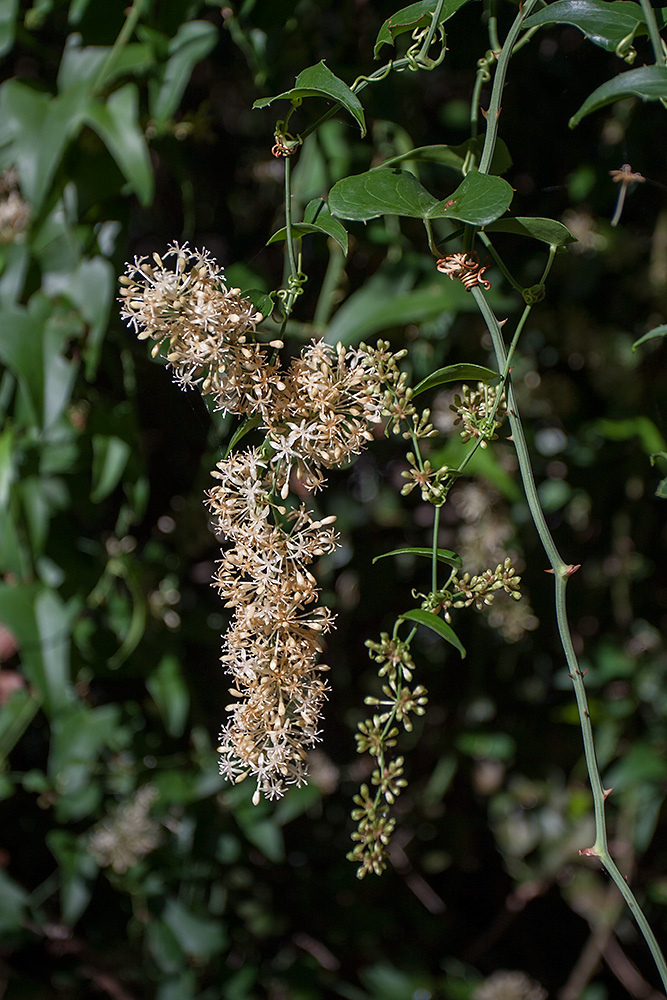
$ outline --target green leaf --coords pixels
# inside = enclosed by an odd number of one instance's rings
[[[565,24],[572,25],[580,29],[590,41],[608,51],[614,52],[624,40],[628,39],[627,48],[632,40],[632,36],[639,31],[646,32],[642,10],[637,3],[619,0],[557,0],[540,11],[528,17],[522,24],[523,28],[556,24]]]
[[[340,222],[332,217],[327,204],[323,199],[319,198],[309,202],[304,213],[304,221],[292,224],[292,232],[294,236],[299,238],[310,233],[319,233],[333,238],[339,245],[346,256],[348,249],[348,234]],[[268,239],[267,245],[286,239],[286,228],[282,228]]]
[[[667,477],[666,479],[661,480],[657,487],[655,492],[655,496],[659,498],[667,499]]]
[[[453,194],[432,206],[427,213],[427,218],[448,218],[477,226],[485,226],[495,221],[508,209],[513,197],[513,189],[506,181],[499,177],[473,171],[467,175]]]
[[[418,624],[426,626],[452,645],[459,651],[461,658],[465,658],[466,654],[465,649],[451,627],[441,618],[432,612],[422,609],[415,609],[401,614],[399,617],[405,620],[412,621]]]
[[[415,28],[426,27],[431,24],[432,16],[437,6],[437,0],[421,0],[396,12],[384,22],[378,33],[374,48],[374,58],[378,58],[381,47],[385,44],[393,45],[397,36],[407,32],[412,32]],[[438,26],[451,18],[468,0],[446,0],[438,18]]]
[[[161,78],[149,90],[149,103],[150,111],[157,133],[161,134],[180,102],[192,74],[193,68],[211,52],[217,42],[218,32],[212,23],[200,20],[193,20],[182,23],[169,44],[169,58],[161,73]]]
[[[253,108],[264,108],[276,100],[285,99],[291,100],[295,105],[299,105],[304,97],[321,97],[333,100],[349,112],[359,125],[362,137],[366,134],[365,118],[363,108],[359,100],[348,86],[328,69],[323,60],[317,64],[305,69],[297,76],[294,88],[275,96],[267,98],[262,98],[254,102]]]
[[[538,217],[517,217],[513,218],[503,218],[484,227],[486,232],[502,232],[531,237],[552,246],[564,246],[577,241],[566,226],[555,220]]]
[[[625,72],[603,84],[593,92],[570,120],[569,127],[575,128],[584,117],[601,108],[622,99],[629,97],[637,97],[645,101],[667,98],[667,66],[651,65]]]
[[[512,736],[503,732],[492,733],[474,732],[468,732],[460,735],[456,740],[457,747],[464,753],[478,760],[488,759],[506,761],[511,760],[516,750],[516,742]]]
[[[154,177],[148,149],[139,118],[138,89],[134,83],[128,83],[113,93],[104,103],[90,100],[86,108],[86,123],[98,134],[109,150],[127,181],[129,187],[136,195],[142,205],[147,206],[152,201],[154,188]]]
[[[146,682],[146,686],[156,704],[168,733],[173,737],[178,737],[183,734],[188,714],[190,701],[189,692],[176,656],[165,655],[157,667],[149,676]]]
[[[49,295],[60,294],[76,307],[89,329],[83,349],[86,363],[86,375],[92,381],[96,371],[102,342],[107,330],[110,310],[116,285],[116,277],[114,269],[108,259],[98,256],[93,258],[81,260],[74,267],[49,273],[47,289]],[[71,235],[68,231],[66,239],[71,240]]]
[[[14,43],[15,31],[15,24],[19,6],[19,0],[4,0],[0,5],[0,58],[12,49]]]
[[[183,968],[187,963],[187,959],[171,929],[158,917],[153,917],[147,926],[147,941],[150,955],[162,973],[172,974]]]
[[[225,453],[226,459],[239,441],[261,423],[262,417],[258,414],[250,418],[246,418],[233,434]]]
[[[169,898],[162,912],[161,918],[173,934],[183,952],[198,959],[207,959],[216,954],[220,953],[226,942],[226,936],[223,926],[219,921],[198,915],[189,910],[178,900]]]
[[[75,32],[67,38],[58,71],[57,86],[59,94],[74,88],[90,92],[98,82],[100,72],[106,63],[107,67],[104,78],[104,87],[108,88],[109,84],[128,73],[140,76],[154,66],[155,60],[149,47],[143,44],[133,43],[124,46],[121,52],[114,53],[113,63],[109,66],[108,60],[111,50],[110,46],[83,46],[81,35]]]
[[[417,147],[392,157],[384,163],[373,169],[392,166],[405,161],[417,161],[430,162],[461,171],[469,154],[473,152],[479,161],[483,145],[483,137],[469,138],[465,143],[454,146],[440,144]],[[502,174],[512,166],[512,160],[504,140],[498,139],[496,143],[490,170],[491,174]]]
[[[26,689],[16,689],[0,709],[0,763],[4,766],[9,755],[28,727],[39,710],[40,704],[39,698],[32,692]]]
[[[5,157],[16,166],[20,177],[23,196],[31,203],[36,212],[41,208],[68,142],[79,130],[83,121],[88,97],[84,87],[73,88],[56,97],[36,90],[19,80],[13,79],[4,83],[0,89],[0,147],[6,147]]]
[[[456,381],[490,382],[501,377],[499,373],[485,367],[473,364],[455,364],[437,370],[421,381],[413,390],[413,397],[438,385]]]
[[[640,346],[652,339],[659,338],[663,338],[667,336],[667,325],[661,325],[654,328],[645,334],[632,344],[632,350],[635,351]]]
[[[329,195],[329,207],[333,215],[350,220],[365,221],[384,215],[394,215],[417,218],[427,218],[432,209],[439,204],[411,173],[397,169],[378,169],[344,178],[335,184]]]
[[[271,295],[259,289],[255,289],[251,288],[242,290],[242,296],[250,301],[257,311],[261,312],[264,318],[270,316],[273,311],[274,306],[274,302]]]
[[[66,509],[70,503],[70,496],[61,478],[42,475],[24,476],[16,486],[15,491],[20,500],[28,532],[33,558],[43,554],[46,544],[51,518],[56,511]]]
[[[111,493],[119,483],[131,454],[131,447],[127,442],[118,437],[99,434],[94,434],[92,440],[93,453],[92,472],[92,485],[90,497],[93,503],[99,503]]]
[[[650,455],[664,451],[667,447],[665,440],[655,423],[647,417],[641,415],[623,420],[607,419],[599,419],[593,423],[593,429],[606,439],[614,441],[628,440],[634,437],[638,437],[645,452]]]
[[[299,787],[294,786],[290,787],[286,794],[275,807],[273,819],[280,826],[284,826],[313,808],[322,798],[323,794],[321,789],[314,782],[310,782]]]
[[[433,552],[432,548],[422,547],[409,547],[405,548],[401,548],[376,556],[372,561],[374,564],[381,559],[398,555],[409,554],[432,558]],[[438,548],[436,551],[437,560],[450,566],[456,568],[460,568],[462,564],[461,557],[452,551]]]
[[[106,705],[92,709],[79,702],[71,704],[68,710],[59,714],[52,722],[48,774],[59,797],[57,816],[62,821],[78,820],[88,815],[98,806],[101,799],[101,784],[92,780],[100,752],[109,746],[118,730],[120,707],[114,704]]]
[[[88,839],[85,835],[78,837],[69,831],[61,829],[52,829],[46,833],[47,846],[57,860],[59,869],[61,913],[65,924],[71,927],[77,922],[87,907],[92,895],[92,881],[97,874],[98,868],[89,851]]]
[[[73,603],[65,604],[55,591],[36,584],[16,584],[0,583],[0,618],[14,634],[18,641],[22,668],[28,680],[42,700],[47,715],[52,716],[65,709],[71,704],[73,697],[70,679],[69,657],[71,628],[76,609]]]
[[[15,471],[16,457],[14,446],[14,430],[12,426],[8,425],[0,435],[0,508],[5,508],[9,499],[11,485],[15,477]]]
[[[131,613],[129,622],[124,621],[120,633],[122,637],[121,647],[108,659],[108,664],[112,669],[116,669],[123,664],[136,648],[145,634],[147,611],[146,594],[136,569],[133,563],[118,562],[116,572],[118,576],[124,580],[131,597]]]
[[[0,935],[7,935],[24,930],[27,915],[28,897],[27,891],[21,886],[6,872],[0,868]]]
[[[410,287],[412,279],[407,272],[402,275],[380,271],[349,297],[335,313],[327,328],[325,339],[329,343],[357,344],[366,338],[394,327],[412,323],[417,324],[443,315],[474,311],[476,304],[460,282],[443,282],[437,279],[434,283],[414,289]]]

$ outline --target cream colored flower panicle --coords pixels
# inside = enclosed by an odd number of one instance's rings
[[[319,739],[319,721],[328,686],[321,675],[329,668],[317,663],[324,635],[333,626],[331,611],[316,604],[320,592],[309,566],[320,556],[336,549],[332,517],[316,520],[303,503],[288,502],[292,472],[304,488],[315,491],[325,479],[322,471],[346,464],[366,446],[386,404],[386,383],[397,379],[395,358],[384,349],[333,347],[318,341],[308,345],[284,372],[255,337],[261,316],[238,290],[226,287],[223,272],[208,253],[173,244],[163,256],[136,258],[122,279],[121,314],[141,339],[155,340],[154,354],[166,343],[166,357],[179,386],[195,385],[224,411],[258,419],[266,438],[262,446],[231,454],[213,471],[218,483],[209,491],[206,501],[224,545],[213,582],[233,616],[224,640],[221,660],[232,679],[229,719],[221,734],[221,773],[235,782],[251,775],[257,783],[253,801],[280,796],[288,785],[305,781],[307,753]]]
[[[294,468],[298,478],[306,488],[316,490],[325,480],[321,469],[330,469],[347,464],[354,456],[358,455],[373,437],[371,427],[380,421],[383,410],[383,396],[372,376],[374,370],[372,355],[364,350],[346,349],[340,344],[335,347],[320,341],[309,344],[293,362],[270,400],[272,406],[262,406],[262,420],[273,455],[271,461],[275,471],[278,488],[286,495],[290,471]]]
[[[303,505],[288,512],[272,500],[272,476],[255,448],[220,462],[214,475],[221,482],[208,493],[207,501],[219,531],[234,545],[223,553],[214,581],[227,605],[236,611],[224,641],[222,661],[232,678],[230,720],[221,732],[221,773],[236,782],[251,774],[257,782],[255,802],[262,793],[269,798],[280,796],[288,785],[305,781],[307,752],[318,740],[318,724],[327,687],[321,675],[327,668],[315,662],[321,650],[321,635],[331,627],[332,614],[324,607],[312,607],[319,594],[315,579],[307,567],[314,558],[335,548],[336,541],[331,518],[315,521]],[[269,516],[274,511],[278,524]]]
[[[255,379],[263,380],[270,369],[264,348],[248,341],[254,339],[257,323],[263,318],[250,301],[242,297],[239,289],[226,287],[224,273],[207,251],[193,250],[175,243],[161,256],[137,257],[121,278],[121,316],[135,331],[140,339],[154,339],[153,355],[157,354],[163,342],[168,342],[166,358],[174,373],[174,380],[183,388],[196,385],[203,394],[212,395],[218,408],[235,413],[247,413],[249,407],[248,394],[252,397]]]

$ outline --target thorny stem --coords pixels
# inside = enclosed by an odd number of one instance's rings
[[[525,493],[531,515],[551,567],[555,583],[555,608],[558,631],[574,689],[583,741],[586,765],[592,792],[596,833],[594,845],[581,853],[598,858],[619,890],[633,914],[655,961],[663,985],[667,990],[667,964],[653,932],[637,900],[609,853],[605,816],[605,801],[610,790],[604,790],[597,761],[593,734],[583,676],[572,642],[566,603],[566,588],[569,577],[580,567],[567,564],[560,555],[545,519],[536,486],[531,462],[510,374],[510,361],[520,333],[532,306],[527,302],[507,355],[500,324],[480,287],[476,286],[471,291],[491,336],[498,368],[502,371],[505,380],[509,422]],[[523,20],[538,0],[527,0],[509,31],[499,57],[487,119],[487,128],[479,170],[488,173],[496,145],[501,96],[507,69]],[[652,9],[648,12],[649,0],[641,0],[649,30],[652,20],[662,60],[662,46]],[[540,284],[544,284],[554,259],[557,248],[552,245]],[[654,50],[658,59],[655,41]]]
[[[490,102],[486,117],[487,124],[483,149],[479,167],[480,173],[487,173],[491,163],[496,144],[498,128],[498,120],[501,109],[501,100],[508,64],[516,41],[520,32],[523,20],[527,17],[538,0],[527,0],[520,10],[507,35],[500,54],[494,79]]]
[[[605,817],[605,800],[609,792],[604,789],[596,757],[593,733],[583,677],[573,645],[569,625],[566,602],[566,588],[568,579],[578,568],[567,564],[560,555],[547,525],[536,488],[530,457],[524,434],[512,381],[507,379],[508,417],[528,505],[555,578],[555,603],[558,631],[574,689],[583,739],[585,759],[593,796],[596,836],[594,845],[582,853],[598,858],[621,893],[632,912],[652,954],[665,988],[667,989],[667,964],[651,928],[635,896],[609,853]],[[491,336],[498,366],[506,370],[508,362],[500,325],[480,287],[473,287],[472,292]]]

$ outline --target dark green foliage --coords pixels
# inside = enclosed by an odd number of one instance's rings
[[[352,737],[376,678],[363,645],[401,615],[423,622],[410,591],[428,586],[428,508],[416,493],[401,499],[403,460],[383,439],[348,472],[332,472],[321,513],[338,515],[344,554],[321,561],[317,576],[339,620],[326,652],[333,686],[312,782],[274,804],[251,805],[252,788],[222,781],[214,749],[229,697],[217,656],[228,615],[208,585],[219,550],[200,500],[235,428],[192,393],[182,394],[116,315],[117,276],[134,254],[160,252],[174,239],[209,248],[264,314],[282,275],[281,163],[270,155],[275,117],[291,106],[268,95],[304,98],[288,125],[293,136],[308,131],[334,96],[346,108],[306,138],[293,171],[294,230],[309,278],[287,329],[292,351],[315,335],[352,345],[386,335],[410,352],[404,366],[443,421],[448,416],[447,377],[492,379],[496,369],[470,294],[435,271],[421,219],[431,222],[441,246],[464,222],[486,227],[522,289],[539,282],[548,243],[564,248],[523,333],[513,369],[544,508],[567,557],[583,565],[570,585],[574,639],[582,654],[608,803],[610,835],[661,942],[667,938],[663,801],[667,782],[665,442],[667,272],[665,268],[664,66],[622,67],[632,43],[645,63],[652,55],[639,4],[559,0],[531,18],[540,31],[511,61],[492,176],[459,173],[467,155],[481,152],[467,127],[476,63],[489,46],[479,4],[445,3],[439,23],[447,32],[447,56],[435,73],[397,73],[354,96],[351,85],[379,59],[402,58],[415,23],[428,25],[435,3],[414,4],[390,23],[394,5],[316,2],[134,4],[125,46],[113,47],[125,22],[124,4],[40,2],[0,4],[0,167],[31,213],[0,241],[0,978],[6,1000],[108,996],[170,1000],[468,999],[482,980],[501,968],[523,970],[557,995],[600,919],[617,929],[609,938],[658,987],[647,951],[595,863],[577,855],[591,843],[590,803],[575,707],[553,626],[551,579],[521,497],[511,446],[500,438],[465,467],[489,502],[475,522],[457,483],[442,513],[445,565],[486,533],[521,554],[523,584],[540,629],[525,621],[511,643],[474,613],[419,632],[412,651],[430,703],[402,748],[409,785],[400,797],[395,852],[382,879],[358,882],[348,860],[351,796],[369,776]],[[608,174],[628,159],[648,180],[629,193],[619,227],[610,226],[617,191]],[[523,303],[488,260],[495,313],[516,316]],[[137,832],[127,865],[104,849],[104,834],[116,824]],[[584,997],[624,997],[628,987],[602,965]],[[438,463],[456,467],[465,452],[457,432],[433,440]],[[507,3],[496,12],[504,32],[516,11]]]

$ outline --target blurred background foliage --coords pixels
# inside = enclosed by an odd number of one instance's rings
[[[515,553],[524,578],[525,600],[455,621],[469,655],[464,664],[434,636],[420,639],[420,679],[431,692],[430,710],[406,743],[407,776],[389,872],[359,884],[349,861],[350,803],[366,764],[354,754],[353,732],[375,678],[362,643],[393,624],[425,569],[408,558],[372,565],[373,557],[396,546],[427,544],[430,507],[399,495],[404,457],[382,439],[347,472],[333,474],[321,505],[337,517],[345,545],[318,567],[319,580],[339,620],[326,652],[333,682],[321,749],[311,757],[312,782],[274,805],[250,805],[251,788],[227,786],[217,773],[215,746],[228,694],[217,656],[226,616],[209,585],[218,547],[200,500],[231,427],[194,394],[182,394],[117,318],[116,279],[127,259],[178,239],[211,249],[235,285],[269,290],[281,282],[281,245],[264,245],[281,223],[282,164],[271,157],[274,115],[250,109],[254,99],[287,90],[299,70],[322,59],[346,82],[369,70],[376,31],[396,6],[384,0],[250,0],[229,6],[195,0],[146,3],[141,14],[108,0],[4,0],[0,5],[0,231],[0,797],[0,997],[181,1000],[510,998],[587,997],[648,996],[656,979],[644,945],[603,874],[577,851],[592,841],[592,818],[575,707],[554,631],[551,583],[520,490],[511,445],[502,439],[480,457],[444,508],[442,544],[459,552],[471,573]],[[650,456],[665,451],[667,368],[662,340],[631,347],[646,331],[667,321],[667,214],[663,110],[623,100],[568,131],[567,121],[592,89],[623,68],[615,56],[590,46],[574,27],[544,29],[511,64],[501,120],[517,214],[559,217],[580,241],[556,260],[546,299],[531,315],[514,372],[545,508],[565,556],[583,567],[571,587],[572,628],[585,665],[609,807],[611,841],[661,940],[667,940],[667,847],[663,803],[667,786],[665,500],[654,495],[666,468]],[[389,219],[352,227],[349,259],[317,239],[303,243],[309,282],[289,331],[296,342],[318,334],[349,343],[388,334],[417,381],[445,362],[490,363],[490,345],[463,289],[436,276],[419,227]],[[370,139],[338,116],[308,141],[293,172],[296,204],[324,195],[338,178],[415,145],[464,142],[476,61],[488,47],[479,4],[470,4],[448,24],[448,58],[434,74],[404,73],[364,92]],[[524,286],[538,280],[544,253],[514,236],[496,238]],[[460,451],[446,392],[433,399],[440,459],[452,465]],[[629,194],[619,227],[610,227],[617,191],[608,173],[628,161],[649,180]],[[493,305],[514,316],[519,304],[494,271]],[[445,176],[422,164],[420,173],[436,190]],[[500,7],[501,27],[514,17],[510,4]]]

